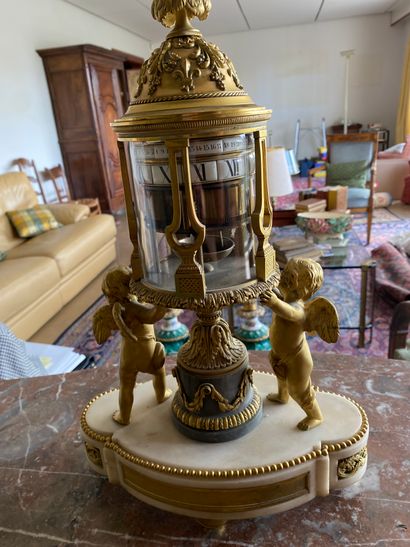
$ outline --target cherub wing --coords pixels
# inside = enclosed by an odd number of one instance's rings
[[[323,297],[318,297],[305,304],[306,314],[306,331],[310,333],[317,333],[325,342],[334,343],[339,339],[339,320],[337,311],[334,305],[327,299]]]
[[[110,305],[105,305],[100,308],[94,313],[93,318],[93,330],[95,338],[98,344],[102,344],[107,340],[114,330],[119,330],[114,320],[112,313],[112,309]]]

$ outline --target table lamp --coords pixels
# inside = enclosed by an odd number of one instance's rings
[[[294,190],[287,161],[285,148],[281,147],[272,147],[267,149],[267,170],[269,194],[274,211],[277,207],[277,198],[286,195],[293,193]]]
[[[266,350],[270,349],[269,332],[268,326],[261,322],[259,318],[265,313],[263,308],[257,302],[257,300],[251,300],[239,308],[237,314],[241,319],[241,324],[234,331],[236,337],[246,344],[247,349],[255,350]],[[278,197],[292,193],[294,189],[289,171],[285,148],[281,147],[269,147],[267,150],[267,173],[269,193],[273,209],[273,215],[275,212]]]

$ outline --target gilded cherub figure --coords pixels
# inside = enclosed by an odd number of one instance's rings
[[[289,261],[282,273],[278,289],[283,297],[283,301],[272,291],[265,292],[259,299],[274,312],[270,332],[270,340],[271,344],[270,361],[278,382],[278,392],[268,395],[269,400],[281,403],[287,403],[290,395],[308,415],[296,425],[300,430],[308,430],[319,425],[324,420],[310,379],[313,363],[305,333],[317,334],[328,343],[335,343],[339,336],[339,326],[337,310],[331,302],[322,296],[307,302],[321,286],[323,281],[323,270],[319,263],[311,259],[295,258]]]
[[[107,273],[103,281],[102,290],[109,303],[98,309],[93,318],[93,328],[95,337],[98,343],[104,343],[114,330],[119,330],[122,336],[120,360],[120,380],[119,409],[113,414],[113,419],[123,425],[129,424],[133,401],[133,392],[138,372],[150,373],[154,376],[153,385],[158,403],[162,402],[172,394],[171,390],[166,388],[166,377],[164,365],[165,359],[165,350],[163,345],[155,339],[154,328],[153,324],[164,316],[168,309],[158,306],[145,305],[137,301],[136,297],[130,294],[129,287],[131,272],[129,268],[118,266]]]

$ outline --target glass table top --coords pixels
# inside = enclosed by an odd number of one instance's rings
[[[323,256],[319,258],[320,263],[324,269],[338,269],[359,268],[367,261],[371,261],[371,256],[368,250],[363,246],[355,244],[348,244],[344,247],[336,247],[332,249],[333,255],[331,256]]]

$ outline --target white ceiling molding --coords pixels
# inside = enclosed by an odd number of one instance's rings
[[[390,11],[396,0],[325,0],[318,20],[323,21],[347,18],[348,17],[361,16],[377,14],[382,14]]]
[[[237,0],[242,8],[244,14],[252,30],[271,28],[301,24],[314,21],[321,4],[321,0]],[[213,5],[215,5],[220,0],[214,0]]]
[[[392,10],[391,17],[391,24],[394,25],[401,21],[410,15],[410,0],[399,0],[393,5]]]
[[[202,22],[194,21],[195,25],[207,36],[295,25],[353,17],[392,12],[392,25],[410,13],[410,0],[212,0],[213,7],[208,19]],[[135,34],[151,42],[161,42],[168,31],[151,18],[151,0],[62,0],[95,15]]]

